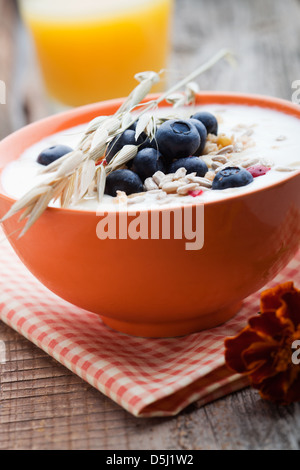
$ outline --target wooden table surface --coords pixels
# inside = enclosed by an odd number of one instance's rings
[[[178,416],[170,419],[136,419],[4,324],[0,322],[0,340],[5,342],[7,363],[0,365],[0,449],[105,449],[109,450],[146,449],[194,450],[201,449],[300,449],[300,406],[278,407],[261,400],[256,392],[249,388],[219,400],[202,408],[192,405]],[[300,0],[294,0],[209,0],[176,0],[173,27],[173,51],[171,61],[171,82],[182,76],[174,71],[189,72],[223,46],[234,50],[238,58],[238,66],[234,69],[221,63],[199,80],[202,89],[240,91],[266,94],[291,99],[291,83],[300,78]],[[5,80],[7,87],[7,105],[0,105],[0,137],[25,124],[47,114],[44,95],[31,45],[16,14],[13,0],[0,0],[0,79]]]

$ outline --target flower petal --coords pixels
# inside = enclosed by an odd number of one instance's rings
[[[260,337],[253,331],[248,327],[247,327],[239,333],[236,337],[230,338],[225,339],[225,360],[228,367],[233,370],[239,373],[249,373],[242,358],[242,352],[246,349],[254,342],[260,341]]]
[[[287,282],[278,285],[272,288],[266,290],[261,293],[261,298],[260,302],[261,306],[261,312],[264,313],[268,311],[273,311],[279,309],[282,304],[281,298],[285,293],[289,292],[294,289],[293,282]]]
[[[286,402],[289,403],[300,401],[300,371],[299,369],[299,373],[296,379],[292,384],[287,392],[286,397]],[[300,365],[299,368],[300,370]]]
[[[266,343],[253,343],[242,355],[242,357],[247,369],[250,373],[250,378],[253,383],[259,383],[263,380],[278,373],[274,365],[276,358],[276,354],[278,350],[278,344]]]
[[[279,404],[286,404],[300,400],[300,367],[292,363],[292,355],[291,346],[295,340],[300,339],[300,290],[295,289],[292,282],[287,282],[261,293],[261,315],[252,317],[249,321],[248,326],[241,331],[236,337],[228,338],[225,342],[225,360],[228,367],[237,372],[248,376],[253,387],[259,390],[261,397]]]
[[[275,312],[266,312],[259,316],[253,317],[249,320],[249,324],[252,329],[261,334],[275,339],[283,334],[283,330],[289,326],[286,322],[282,322],[277,316]]]
[[[288,404],[288,397],[287,393],[290,385],[290,370],[283,372],[279,373],[272,377],[265,380],[259,385],[253,384],[255,388],[259,389],[261,397],[268,400],[281,405],[285,405]]]
[[[287,309],[284,316],[287,316],[293,323],[295,329],[297,329],[300,324],[300,292],[295,289],[291,292],[288,292],[283,295],[282,298],[285,303],[286,303]]]
[[[277,311],[278,317],[288,319],[286,320],[291,320],[295,329],[300,325],[300,291],[294,287],[293,282],[286,282],[266,291],[262,292],[261,297],[261,312],[266,313],[272,311]]]

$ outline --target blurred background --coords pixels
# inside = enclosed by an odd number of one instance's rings
[[[293,81],[300,79],[300,0],[225,0],[112,0],[108,1],[92,0],[0,0],[0,79],[6,83],[6,104],[0,104],[0,138],[28,123],[48,115],[67,106],[75,106],[104,99],[127,95],[135,84],[133,73],[153,69],[157,71],[166,68],[162,87],[169,86],[189,73],[221,48],[230,48],[236,53],[237,67],[233,68],[223,61],[197,80],[201,90],[223,90],[267,94],[291,100]]]

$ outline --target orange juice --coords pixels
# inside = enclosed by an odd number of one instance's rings
[[[169,50],[169,25],[172,0],[24,0],[21,4],[23,16],[32,33],[46,86],[51,97],[66,105],[76,106],[97,101],[128,95],[137,82],[133,79],[135,73],[147,70],[159,71],[165,67]]]

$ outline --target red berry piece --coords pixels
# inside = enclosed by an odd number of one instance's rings
[[[108,165],[108,163],[107,163],[105,158],[103,158],[101,159],[95,163],[95,166],[99,166],[102,165],[104,167]]]
[[[254,178],[265,175],[267,172],[271,170],[271,168],[270,167],[266,167],[262,165],[255,165],[255,166],[247,168],[247,171],[250,172],[253,177]]]
[[[196,190],[192,191],[188,191],[190,192],[187,194],[193,197],[197,197],[203,194],[203,190]]]

